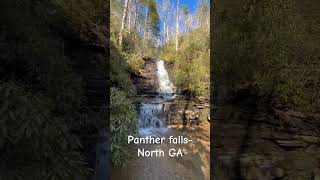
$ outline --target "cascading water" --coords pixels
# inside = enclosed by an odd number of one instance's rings
[[[139,85],[143,85],[144,91],[141,95],[145,101],[139,105],[139,137],[150,137],[168,138],[172,136],[180,139],[181,136],[190,138],[191,142],[187,144],[171,144],[166,141],[162,143],[139,144],[129,147],[129,154],[136,154],[135,157],[129,159],[127,166],[123,167],[112,166],[112,174],[111,179],[117,179],[121,180],[134,179],[144,180],[157,179],[195,179],[208,180],[210,175],[209,164],[210,160],[209,151],[210,133],[203,130],[206,127],[200,128],[196,131],[192,131],[187,127],[181,129],[179,125],[167,120],[169,116],[180,117],[179,112],[184,106],[185,101],[183,96],[175,98],[175,88],[169,78],[167,70],[164,62],[158,59],[154,59],[146,64],[146,73],[150,78],[140,79],[145,80],[145,84],[141,83],[137,84],[139,89]],[[164,151],[164,155],[151,155],[156,151]],[[169,152],[179,153],[181,149],[183,157],[177,154],[172,157]],[[139,155],[140,150],[145,151],[144,155]],[[157,88],[155,93],[148,90]],[[156,84],[153,88],[149,88],[151,84]],[[177,119],[172,119],[172,122],[176,122]],[[156,82],[150,82],[151,80]]]
[[[168,73],[164,65],[164,61],[160,60],[158,60],[157,63],[157,75],[159,83],[158,93],[162,95],[173,96],[174,91],[174,87],[169,78]]]
[[[159,98],[164,102],[160,103],[159,102],[155,103],[141,104],[140,108],[139,125],[140,129],[139,130],[141,136],[158,135],[159,133],[167,131],[167,129],[165,125],[166,113],[166,108],[167,108],[165,103],[167,100],[171,100],[175,98],[174,91],[174,87],[169,78],[168,73],[166,69],[162,60],[157,60],[157,75],[159,87],[158,88],[158,93],[159,95],[158,100]]]
[[[165,115],[164,104],[142,104],[140,107],[139,126],[140,127],[139,131],[142,136],[156,135],[162,132],[166,132],[167,130],[164,123]]]

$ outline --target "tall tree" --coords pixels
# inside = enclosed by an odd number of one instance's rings
[[[127,14],[128,20],[128,33],[130,34],[131,33],[132,19],[132,15],[133,5],[134,5],[132,1],[133,1],[135,0],[131,0],[130,2],[129,0],[128,7],[128,16]]]
[[[170,5],[170,0],[163,0],[162,11],[163,27],[163,38],[164,44],[167,44],[169,40],[169,24],[168,20]]]
[[[176,9],[176,51],[178,51],[179,47],[179,18],[180,20],[179,13],[180,15],[179,10],[179,0],[177,0]]]
[[[201,0],[201,1],[197,10],[197,17],[199,26],[203,28],[206,24],[206,27],[209,27],[209,2],[206,0]]]
[[[138,19],[137,21],[138,17],[138,12],[139,8],[138,7],[139,5],[138,2],[139,4],[138,0],[133,0],[134,7],[133,22],[134,31],[138,30],[137,29],[137,25]]]
[[[157,3],[156,0],[149,0],[149,5],[148,3],[149,8],[148,15],[148,28],[153,32],[151,33],[155,36],[157,36],[159,35],[160,27],[160,19],[157,7]]]
[[[124,6],[122,19],[120,32],[119,37],[119,43],[120,47],[122,47],[123,39],[123,33],[125,30],[125,26],[126,22],[127,12],[128,8],[129,0],[125,0],[125,2]]]
[[[159,24],[160,26],[160,19],[157,7],[157,3],[156,0],[145,0],[144,2],[146,6],[145,17],[144,43],[147,41],[145,40],[150,40],[152,35],[157,38],[159,34],[160,29]]]
[[[189,32],[188,31],[188,21],[189,9],[187,5],[184,5],[183,9],[184,21],[185,29],[185,33]]]
[[[150,1],[146,0],[145,1],[144,3],[146,4],[145,15],[144,27],[143,40],[144,45],[145,44],[147,40],[148,29],[147,26],[148,22],[147,24],[148,18],[147,19],[148,15],[148,2]]]

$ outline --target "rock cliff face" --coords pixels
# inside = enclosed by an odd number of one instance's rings
[[[81,43],[70,44],[67,48],[67,52],[71,60],[73,68],[82,80],[84,88],[84,93],[86,97],[86,100],[84,109],[92,112],[89,117],[94,123],[95,127],[86,127],[86,129],[82,129],[78,132],[82,142],[83,143],[89,166],[94,170],[94,175],[89,178],[93,180],[106,179],[110,175],[109,167],[110,163],[109,143],[110,133],[108,130],[108,123],[109,115],[104,114],[108,106],[109,100],[108,73],[108,69],[106,69],[106,51],[103,44],[80,42]]]
[[[289,110],[280,110],[272,109],[268,110],[255,104],[251,106],[246,105],[236,106],[228,106],[218,107],[216,115],[213,121],[213,139],[214,154],[213,163],[213,174],[216,179],[248,179],[249,176],[254,177],[262,176],[266,179],[274,179],[278,178],[286,180],[297,179],[306,180],[312,177],[313,170],[317,168],[317,163],[320,158],[320,118],[315,115],[307,115]]]
[[[131,75],[131,78],[136,87],[137,93],[140,94],[151,95],[155,95],[157,94],[158,84],[158,80],[156,74],[157,70],[157,66],[156,63],[157,59],[155,58],[145,58],[144,61],[145,61],[144,68],[141,69],[138,73],[134,74]]]

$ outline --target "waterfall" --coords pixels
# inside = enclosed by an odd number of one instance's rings
[[[175,98],[174,92],[174,87],[169,78],[168,72],[167,71],[164,65],[164,61],[160,60],[157,60],[157,70],[156,74],[158,79],[158,85],[159,83],[158,92],[159,95],[158,100],[159,98],[164,102],[160,103],[157,100],[156,103],[150,103],[146,104],[144,103],[140,105],[139,122],[139,127],[140,127],[139,131],[141,136],[156,135],[160,133],[168,131],[165,125],[166,115],[166,106],[165,102],[168,100],[171,100]]]
[[[139,134],[143,136],[156,135],[167,131],[167,129],[165,126],[165,115],[164,104],[141,104],[140,108],[139,123]]]
[[[164,65],[164,61],[160,60],[158,60],[157,63],[157,75],[159,83],[158,93],[161,95],[164,95],[164,97],[169,97],[173,98],[174,91],[174,87],[169,78],[168,72],[167,71]]]
[[[140,108],[140,124],[139,124],[141,128],[154,127],[163,127],[164,125],[162,121],[161,120],[163,117],[163,106],[160,104],[142,104],[142,105]]]

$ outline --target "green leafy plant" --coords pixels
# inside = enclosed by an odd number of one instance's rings
[[[170,43],[161,49],[160,56],[161,58],[174,64],[173,72],[175,85],[182,90],[188,91],[197,96],[203,96],[209,99],[210,73],[210,59],[209,36],[208,29],[202,29],[198,28],[190,32],[181,38],[181,42],[180,47],[178,52],[175,52],[174,43]]]
[[[25,179],[74,179],[79,178],[84,179],[88,173],[84,157],[79,150],[82,147],[78,138],[68,132],[68,128],[65,125],[66,120],[61,117],[55,116],[52,111],[51,101],[40,95],[35,96],[19,87],[13,83],[0,83],[0,146],[1,153],[0,157],[1,161],[0,168],[0,179],[6,180]]]
[[[295,4],[292,0],[268,1],[269,0],[256,1],[252,0],[247,2],[239,14],[227,14],[219,17],[226,20],[215,32],[214,64],[215,87],[223,86],[224,89],[233,89],[235,92],[241,84],[248,84],[252,87],[256,87],[256,91],[260,96],[265,98],[269,103],[277,102],[284,106],[299,109],[306,111],[316,111],[320,105],[317,100],[320,98],[315,91],[317,88],[319,92],[319,87],[316,69],[320,66],[318,59],[320,54],[316,52],[316,45],[310,46],[310,41],[306,38],[311,35],[307,31],[309,24],[305,24]]]
[[[115,88],[111,88],[111,97],[110,99],[111,105],[110,109],[111,113],[111,120],[110,124],[111,134],[111,140],[112,138],[111,144],[112,162],[117,165],[123,165],[127,162],[128,158],[127,137],[129,135],[136,135],[137,133],[138,123],[137,118],[137,113],[134,104],[130,100],[125,92]]]

